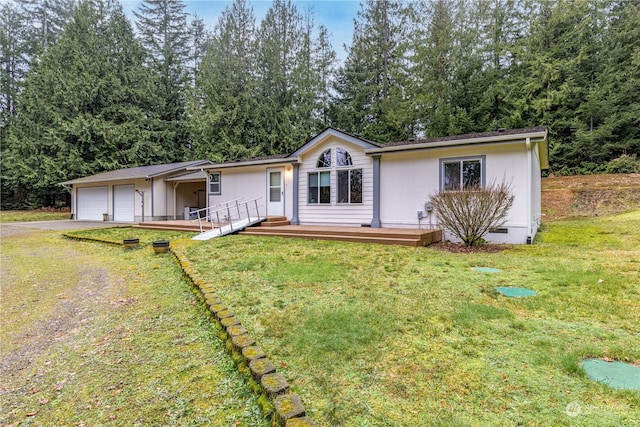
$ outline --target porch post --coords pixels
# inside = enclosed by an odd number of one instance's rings
[[[293,209],[291,223],[293,225],[299,225],[300,223],[298,216],[299,193],[298,189],[299,183],[299,179],[298,175],[299,171],[299,163],[293,163],[293,186],[292,184],[293,190]]]
[[[373,217],[371,223],[372,228],[381,228],[380,215],[380,155],[372,155],[373,163]]]

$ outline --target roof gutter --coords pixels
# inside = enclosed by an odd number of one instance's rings
[[[268,159],[250,161],[242,162],[234,162],[209,165],[205,167],[192,167],[186,169],[188,170],[217,170],[221,169],[241,167],[256,166],[264,165],[283,164],[298,163],[299,161],[298,157],[292,157],[290,158]]]
[[[537,142],[544,141],[547,137],[547,131],[535,132],[521,134],[499,135],[475,138],[468,138],[456,140],[451,140],[435,142],[430,142],[392,146],[388,146],[379,148],[365,149],[365,154],[369,155],[386,153],[444,148],[459,146],[466,146],[487,143],[512,143],[525,142],[528,140]]]

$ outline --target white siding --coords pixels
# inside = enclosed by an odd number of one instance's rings
[[[486,238],[491,241],[498,242],[525,243],[527,234],[527,221],[528,167],[525,143],[517,144],[484,144],[478,147],[453,147],[434,150],[384,154],[381,158],[381,183],[380,218],[383,227],[405,227],[409,228],[428,227],[437,223],[435,214],[429,215],[425,212],[423,219],[419,222],[417,212],[425,209],[425,203],[431,195],[439,191],[440,185],[440,159],[447,158],[485,156],[485,177],[487,185],[493,181],[500,182],[504,179],[511,184],[515,199],[505,227],[509,229],[508,234],[489,233]]]
[[[542,220],[541,201],[541,176],[539,152],[537,143],[532,145],[532,160],[531,169],[532,167],[531,187],[532,191],[531,196],[532,200],[531,204],[532,228],[530,234],[532,240],[535,236]]]
[[[373,208],[373,163],[371,158],[365,155],[362,147],[332,136],[306,152],[301,157],[302,162],[299,169],[299,218],[301,224],[334,225],[345,225],[358,226],[371,223]],[[331,167],[331,204],[308,204],[308,172],[316,172],[330,169],[320,169],[316,168],[318,158],[327,149],[332,149],[332,165],[336,165],[336,149],[340,147],[348,151],[352,158],[353,166],[349,167]],[[341,169],[362,169],[363,175],[363,204],[337,204],[337,171]]]

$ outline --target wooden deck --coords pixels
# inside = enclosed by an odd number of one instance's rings
[[[434,229],[417,229],[383,228],[355,227],[290,225],[275,227],[264,227],[260,226],[248,228],[239,233],[244,235],[289,237],[322,240],[332,240],[367,243],[394,244],[408,246],[425,246],[442,240],[442,231]]]
[[[442,241],[442,231],[438,229],[373,228],[363,227],[323,226],[291,225],[274,225],[279,222],[280,218],[271,218],[260,226],[249,227],[239,233],[244,235],[263,236],[272,236],[324,240],[332,240],[352,242],[387,244],[394,244],[408,246],[424,246]],[[198,223],[187,220],[170,220],[166,221],[153,221],[135,224],[135,228],[196,232],[200,231]],[[211,223],[203,224],[203,231],[211,230]]]

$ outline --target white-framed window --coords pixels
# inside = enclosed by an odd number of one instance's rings
[[[485,185],[485,164],[486,156],[477,156],[473,157],[465,157],[440,159],[440,191],[458,191],[477,187],[481,187]]]
[[[342,148],[336,148],[336,160],[337,166],[352,166],[353,164],[352,159],[348,151]]]
[[[216,195],[221,195],[221,172],[213,172],[209,174],[209,194]]]
[[[317,172],[310,172],[308,175],[308,204],[331,204],[331,171],[319,171]]]
[[[331,149],[327,149],[322,153],[318,159],[316,164],[316,168],[329,168],[332,166],[331,155]]]
[[[362,186],[363,170],[352,168],[353,162],[351,155],[346,149],[339,147],[335,147],[335,159],[331,148],[324,150],[316,162],[316,168],[319,171],[309,172],[308,177],[308,196],[307,200],[309,204],[331,204],[332,176],[334,176],[337,184],[336,201],[339,204],[359,204],[363,202],[363,193]]]
[[[346,169],[337,171],[338,203],[343,204],[357,204],[362,203],[362,175],[363,177],[362,169]]]

